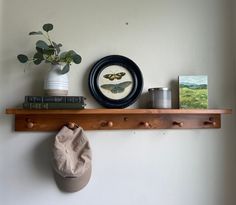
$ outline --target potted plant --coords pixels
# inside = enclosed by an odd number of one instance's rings
[[[51,68],[48,74],[45,78],[44,83],[44,89],[47,95],[68,95],[68,73],[70,69],[70,65],[73,63],[77,64],[81,63],[81,56],[79,55],[73,50],[61,52],[62,43],[55,43],[51,38],[49,34],[50,31],[53,30],[53,24],[48,23],[43,25],[43,31],[33,31],[28,34],[31,35],[36,35],[43,36],[47,41],[41,40],[36,41],[36,52],[31,58],[24,54],[20,54],[17,56],[18,60],[22,63],[34,63],[36,66],[43,62],[51,64]]]

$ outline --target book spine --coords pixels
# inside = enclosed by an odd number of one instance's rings
[[[34,103],[84,103],[85,98],[82,96],[25,96],[25,102]]]
[[[28,109],[83,109],[85,108],[85,104],[81,103],[30,103],[26,102],[24,103],[23,104],[23,108]]]

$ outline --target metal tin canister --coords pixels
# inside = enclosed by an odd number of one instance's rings
[[[171,89],[164,87],[160,87],[156,88],[150,88],[148,89],[150,101],[150,108],[170,108],[172,107],[171,98]]]

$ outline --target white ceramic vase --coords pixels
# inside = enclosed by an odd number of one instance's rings
[[[68,78],[68,73],[64,74],[60,74],[61,66],[62,65],[56,64],[52,64],[51,68],[47,75],[45,76],[44,83],[44,90],[46,95],[53,96],[64,96],[68,95],[68,85],[69,87]]]

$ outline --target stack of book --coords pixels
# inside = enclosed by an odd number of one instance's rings
[[[23,108],[28,109],[84,109],[86,104],[85,103],[84,101],[86,98],[82,96],[25,96],[25,101],[23,104]]]

